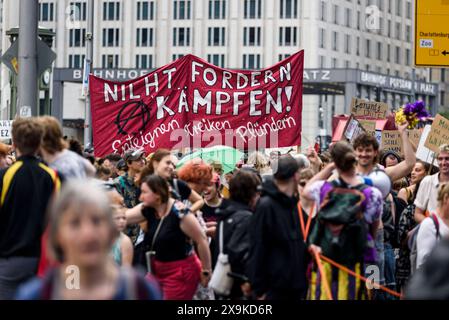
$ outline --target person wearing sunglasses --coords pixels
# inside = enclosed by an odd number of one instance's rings
[[[426,212],[431,212],[435,211],[438,205],[437,197],[440,185],[449,182],[449,144],[444,144],[439,147],[439,151],[436,157],[439,169],[438,173],[426,177],[422,180],[414,203],[416,207],[414,216],[417,223],[420,223],[427,216]]]

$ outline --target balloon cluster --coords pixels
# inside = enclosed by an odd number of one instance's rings
[[[397,124],[403,124],[404,122],[408,122],[408,129],[412,129],[416,127],[416,126],[420,121],[424,121],[430,116],[425,107],[424,102],[419,100],[412,103],[408,103],[404,106],[401,107],[395,116],[395,120]]]

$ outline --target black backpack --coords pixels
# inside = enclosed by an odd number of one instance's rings
[[[362,191],[370,186],[364,184],[360,184],[354,187],[350,187],[344,181],[332,181],[330,189],[325,195],[317,215],[317,221],[310,235],[309,243],[317,245],[321,247],[323,255],[339,263],[347,266],[351,266],[358,262],[362,262],[365,254],[367,239],[368,228],[364,218],[364,205],[365,197]]]

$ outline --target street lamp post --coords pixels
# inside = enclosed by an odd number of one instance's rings
[[[93,30],[94,8],[94,0],[88,0],[88,10],[87,8],[88,16],[86,38],[86,58],[84,62],[85,64],[84,71],[85,69],[85,77],[89,77],[89,73],[91,72],[93,56]],[[90,98],[90,93],[88,87],[86,91],[85,108],[85,113],[84,136],[84,145],[85,147],[92,141],[91,132],[92,126],[91,121]],[[83,81],[87,81],[84,78]]]
[[[38,98],[37,94],[38,90],[37,65],[37,45],[38,19],[37,15],[38,11],[38,1],[32,0],[20,0],[19,29],[19,46],[18,53],[19,61],[18,84],[18,98],[19,104],[17,109],[18,111],[18,115],[24,117],[38,115],[38,109],[37,104]]]

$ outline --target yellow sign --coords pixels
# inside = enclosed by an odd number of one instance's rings
[[[449,0],[415,0],[415,66],[449,66],[449,30],[447,26],[449,19]]]

